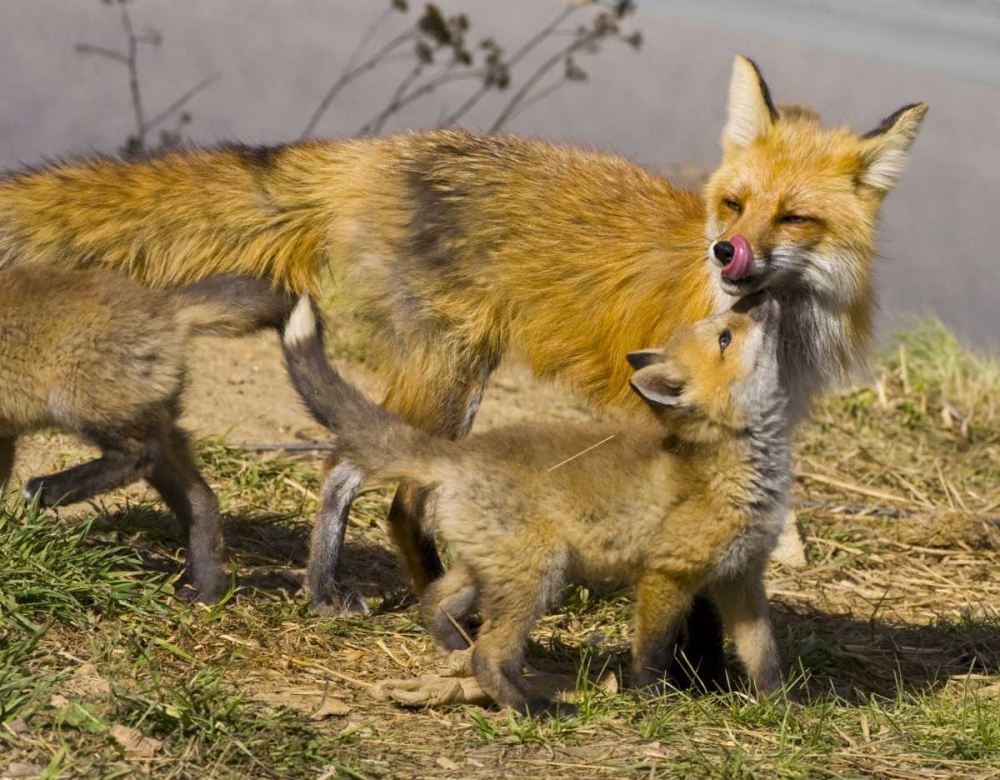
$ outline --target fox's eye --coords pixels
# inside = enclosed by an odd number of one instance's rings
[[[795,214],[789,214],[781,217],[780,222],[787,224],[801,224],[813,221],[813,218],[808,216]]]
[[[743,209],[741,204],[734,199],[728,198],[723,201],[724,205],[729,209],[734,212],[738,214],[742,213]]]
[[[724,329],[719,336],[720,355],[724,353],[726,348],[730,345],[732,338],[730,329]]]

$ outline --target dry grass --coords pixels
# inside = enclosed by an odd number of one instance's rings
[[[203,442],[199,451],[227,515],[227,535],[240,577],[228,602],[216,608],[186,607],[169,596],[181,541],[161,507],[114,495],[82,516],[7,511],[0,524],[0,772],[60,776],[257,777],[600,776],[981,777],[1000,775],[1000,582],[996,548],[1000,502],[1000,424],[993,404],[1000,386],[998,364],[961,348],[941,326],[926,323],[906,334],[877,367],[875,383],[857,387],[820,404],[799,445],[797,512],[808,536],[809,565],[796,571],[775,566],[770,581],[780,639],[800,687],[800,704],[754,703],[742,694],[695,696],[679,693],[643,700],[595,684],[627,664],[629,600],[623,590],[601,600],[582,587],[569,590],[564,607],[542,621],[531,649],[534,664],[574,676],[582,715],[571,722],[543,722],[470,707],[408,712],[368,696],[375,681],[432,671],[438,662],[407,595],[383,527],[388,501],[386,490],[369,491],[356,503],[344,576],[360,584],[377,608],[371,618],[336,621],[314,617],[297,594],[318,483],[316,458],[249,455],[217,441]]]

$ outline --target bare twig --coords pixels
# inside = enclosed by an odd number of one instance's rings
[[[300,136],[301,141],[309,138],[324,115],[341,90],[357,78],[387,61],[387,55],[394,51],[407,42],[415,40],[417,36],[416,32],[411,30],[397,36],[384,45],[374,54],[362,63],[352,68],[346,69],[338,79],[330,88],[321,100]]]
[[[146,131],[148,132],[173,115],[178,111],[200,92],[219,79],[220,73],[215,73],[200,81],[162,111],[156,115],[146,123]]]
[[[615,434],[612,434],[604,439],[592,445],[564,460],[547,469],[549,473],[574,460],[615,438]]]
[[[270,443],[238,445],[238,448],[250,452],[263,452],[276,451],[299,452],[326,451],[335,449],[337,445],[333,443],[328,443],[316,442],[314,443]]]
[[[142,95],[139,75],[138,58],[140,45],[158,46],[162,38],[157,32],[139,33],[135,31],[127,5],[122,2],[119,6],[121,23],[126,35],[126,49],[124,53],[101,46],[84,43],[75,45],[75,50],[82,54],[99,56],[125,66],[128,73],[130,100],[134,116],[135,132],[122,148],[123,154],[130,156],[141,154],[146,150],[147,137],[152,130],[177,113],[195,96],[216,80],[220,75],[214,74],[196,84],[151,119],[147,121]],[[177,135],[163,132],[165,145]],[[187,114],[181,114],[181,124],[190,120]]]

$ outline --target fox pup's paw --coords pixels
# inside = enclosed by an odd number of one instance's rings
[[[31,504],[37,501],[39,507],[49,507],[53,505],[54,501],[49,491],[46,490],[41,478],[33,478],[27,482],[22,491],[23,497],[26,503]]]
[[[353,588],[345,586],[339,586],[335,589],[330,589],[322,596],[311,596],[311,607],[317,614],[327,617],[341,617],[361,615],[367,615],[371,612],[361,592]]]

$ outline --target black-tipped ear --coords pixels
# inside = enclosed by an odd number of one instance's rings
[[[927,111],[927,104],[917,103],[904,106],[883,120],[878,127],[862,136],[864,145],[861,157],[861,171],[859,179],[862,183],[880,191],[887,192],[897,184],[905,165],[907,153],[915,138]]]
[[[630,382],[632,388],[639,396],[654,408],[677,408],[685,405],[682,398],[685,387],[684,381],[670,374],[667,368],[661,364],[648,366],[638,371],[631,377]]]
[[[658,361],[662,355],[662,351],[658,349],[647,349],[632,352],[627,354],[626,358],[632,368],[637,371]]]
[[[723,147],[746,147],[768,131],[779,118],[779,113],[771,98],[770,91],[755,63],[747,57],[737,56],[734,61],[729,90],[727,110],[727,120],[723,130]]]

